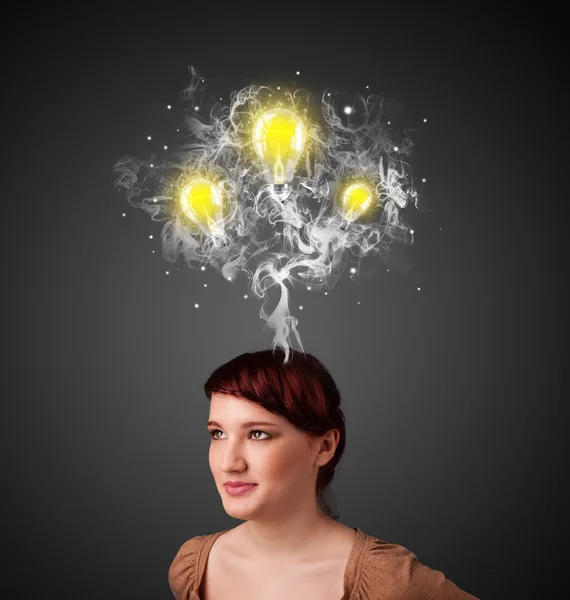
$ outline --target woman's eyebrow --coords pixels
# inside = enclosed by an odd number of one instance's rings
[[[250,421],[248,422],[244,422],[241,426],[242,430],[243,429],[253,426],[273,426],[278,427],[278,424],[270,422],[258,421]],[[207,423],[207,426],[216,426],[222,428],[220,424],[212,420]]]

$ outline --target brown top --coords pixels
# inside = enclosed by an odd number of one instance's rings
[[[401,545],[392,544],[367,534],[357,528],[353,528],[357,533],[355,543],[349,556],[344,575],[344,594],[341,600],[479,600],[458,587],[441,572],[430,568],[417,561],[417,556]],[[197,536],[188,540],[181,546],[172,562],[168,572],[168,582],[176,600],[202,600],[198,594],[210,550],[216,538],[230,529],[211,534]]]

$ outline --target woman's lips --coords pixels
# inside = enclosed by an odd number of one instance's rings
[[[250,484],[239,486],[233,486],[225,483],[225,488],[227,492],[231,495],[239,495],[247,492],[257,486],[257,484]]]

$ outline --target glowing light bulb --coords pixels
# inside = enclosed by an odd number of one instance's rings
[[[223,202],[222,195],[217,185],[206,179],[198,178],[190,181],[183,187],[180,196],[180,205],[183,212],[187,217],[197,225],[205,235],[214,237],[214,242],[221,241],[225,246],[223,223]]]
[[[342,192],[340,200],[340,207],[341,213],[345,221],[341,224],[341,229],[346,229],[348,222],[352,222],[362,215],[370,206],[373,198],[373,194],[370,188],[366,185],[362,183],[355,183],[350,185]]]
[[[302,119],[293,112],[285,108],[274,108],[264,113],[258,118],[253,127],[252,135],[253,149],[263,164],[265,179],[271,184],[273,193],[280,199],[284,199],[289,193],[288,185],[293,179],[298,160],[303,152],[306,141],[306,130]]]

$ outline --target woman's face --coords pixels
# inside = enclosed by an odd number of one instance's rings
[[[226,512],[232,517],[243,520],[267,520],[281,517],[308,506],[314,506],[316,499],[315,484],[320,464],[315,464],[322,437],[312,441],[308,434],[298,429],[286,419],[267,410],[255,403],[229,395],[214,393],[211,398],[209,420],[216,422],[207,424],[210,434],[209,464]],[[231,496],[224,485],[228,481],[238,480],[258,484],[243,495]],[[263,425],[245,425],[252,420],[272,423]]]

